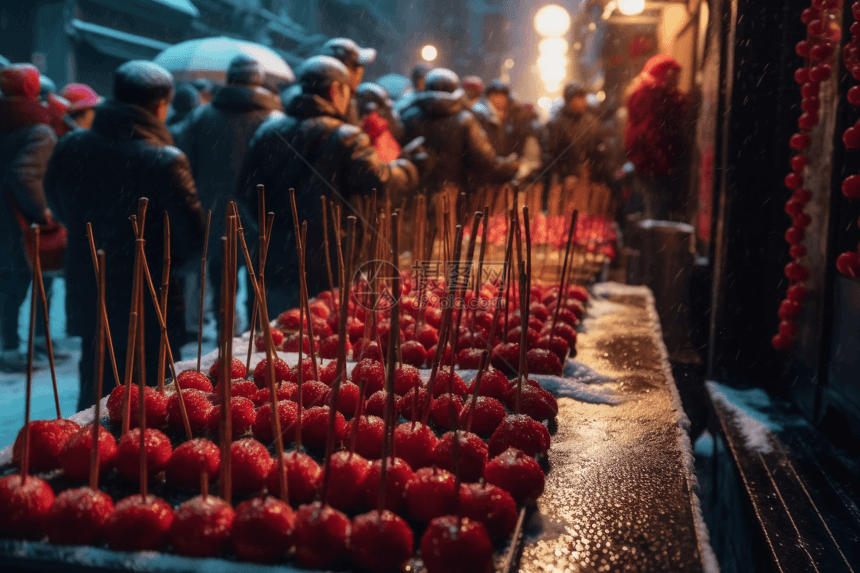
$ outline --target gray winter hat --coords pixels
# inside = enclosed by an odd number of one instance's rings
[[[251,56],[246,54],[239,54],[232,59],[227,67],[226,80],[228,85],[262,86],[265,81],[266,77],[265,70],[258,60]]]
[[[457,74],[450,69],[442,68],[436,68],[428,72],[425,78],[425,91],[439,91],[452,93],[460,87],[460,80]]]
[[[298,70],[298,77],[304,93],[322,95],[326,93],[333,82],[338,81],[348,85],[350,80],[349,73],[345,65],[335,58],[328,56],[316,56],[306,59]]]

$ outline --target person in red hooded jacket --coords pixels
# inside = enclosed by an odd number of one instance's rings
[[[625,147],[629,160],[633,163],[646,190],[646,215],[656,219],[684,220],[686,216],[686,205],[688,197],[688,141],[686,121],[688,110],[687,96],[678,89],[681,65],[669,54],[659,54],[650,58],[637,78],[627,102],[628,117],[625,132]]]

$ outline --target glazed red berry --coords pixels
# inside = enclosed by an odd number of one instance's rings
[[[311,408],[303,412],[302,427],[303,444],[308,447],[321,449],[325,448],[328,433],[329,415],[330,410],[328,406],[320,406]],[[335,421],[335,444],[343,443],[348,436],[348,425],[343,415],[337,411]]]
[[[323,472],[321,466],[308,455],[300,452],[293,451],[284,453],[284,463],[287,480],[289,500],[292,505],[296,506],[313,501],[321,488]],[[277,460],[272,463],[268,480],[268,489],[271,495],[280,496],[279,471]]]
[[[442,429],[454,428],[454,424],[458,419],[463,406],[463,400],[458,396],[450,394],[445,394],[432,400],[430,416],[434,423]]]
[[[458,431],[460,448],[459,452],[460,458],[459,469],[462,482],[477,482],[483,474],[483,469],[488,459],[487,445],[475,433]],[[436,451],[436,463],[439,468],[454,472],[453,453],[454,436],[453,432],[448,432],[439,439]]]
[[[286,443],[292,442],[295,438],[295,431],[298,415],[298,405],[291,401],[283,400],[278,402],[278,407],[279,419],[282,441]],[[253,435],[263,443],[270,444],[274,442],[275,438],[272,417],[272,408],[270,403],[266,403],[257,410],[255,415],[255,419],[252,425]]]
[[[59,545],[92,545],[101,539],[104,526],[107,521],[114,511],[114,504],[110,496],[103,492],[84,487],[64,491],[56,497],[45,522],[46,533],[51,543]]]
[[[368,341],[364,339],[359,339],[354,343],[353,352],[353,358],[358,361],[365,359],[369,359],[378,361],[382,361],[383,355],[379,345],[376,341]]]
[[[195,389],[182,390],[182,397],[192,434],[197,436],[208,428],[211,413],[213,406],[204,393]],[[171,433],[185,435],[185,428],[177,393],[173,393],[167,400],[166,412],[167,416],[167,428]],[[149,421],[147,416],[147,427]]]
[[[257,440],[249,438],[232,442],[230,449],[231,455],[231,478],[233,491],[238,494],[253,494],[259,492],[266,484],[271,466],[274,462],[265,446]]]
[[[385,426],[383,419],[377,416],[365,415],[359,419],[357,431],[355,434],[355,451],[363,457],[369,460],[377,459],[381,457]],[[351,427],[355,422],[355,419],[350,423]]]
[[[508,415],[492,435],[488,443],[490,456],[495,457],[511,447],[524,451],[531,456],[547,452],[550,445],[550,433],[544,425],[525,415]]]
[[[778,329],[780,334],[785,336],[792,337],[797,333],[798,329],[798,325],[790,320],[782,320],[779,324]]]
[[[353,369],[351,375],[351,381],[358,386],[363,381],[364,383],[365,395],[369,395],[377,391],[384,389],[384,380],[385,382],[384,369],[382,363],[376,360],[365,358],[358,362]]]
[[[492,434],[501,423],[506,415],[505,409],[501,402],[495,399],[484,396],[478,396],[476,402],[474,415],[472,415],[471,399],[467,401],[460,413],[459,424],[461,429],[466,429],[471,415],[471,425],[468,430],[477,434],[486,435]]]
[[[196,557],[211,557],[220,555],[229,542],[235,517],[235,513],[231,505],[220,498],[212,496],[198,496],[181,504],[174,514],[174,518],[169,533],[170,544],[174,550],[181,555]]]
[[[513,532],[518,518],[516,503],[511,495],[506,491],[495,485],[487,483],[465,483],[460,485],[460,511],[462,516],[483,523],[491,537],[495,539],[508,539]]]
[[[785,276],[793,280],[802,282],[807,280],[809,277],[809,269],[801,264],[794,262],[790,262],[785,267]]]
[[[140,429],[136,428],[123,435],[118,444],[115,464],[120,475],[130,481],[136,482],[140,481]],[[172,449],[169,438],[163,433],[158,430],[146,428],[144,438],[144,443],[147,466],[147,474],[150,479],[165,469],[172,453]]]
[[[331,507],[344,511],[349,511],[354,509],[358,506],[363,494],[364,483],[370,467],[370,462],[358,454],[351,454],[347,451],[340,451],[332,454],[330,463],[331,475],[329,479],[330,485],[328,493],[328,502]]]
[[[246,370],[245,365],[239,358],[233,357],[231,363],[231,369],[230,376],[231,380],[240,379],[244,379],[246,375]],[[209,371],[209,377],[216,386],[220,382],[220,377],[221,362],[220,358],[214,362]]]
[[[337,365],[337,360],[332,360],[320,368],[319,375],[320,373],[320,381],[330,387],[333,386],[338,374]]]
[[[91,453],[93,441],[93,426],[86,426],[77,431],[72,437],[65,442],[59,456],[59,462],[63,469],[66,478],[73,481],[84,482],[88,481],[89,477]],[[99,453],[99,472],[100,478],[113,467],[117,452],[117,446],[115,438],[102,426],[99,431],[98,445]]]
[[[467,388],[466,384],[460,376],[449,367],[439,367],[432,391],[434,398],[445,394],[452,393],[459,396],[467,394]]]
[[[301,506],[295,514],[294,542],[296,549],[296,559],[299,564],[307,568],[318,569],[323,568],[339,560],[346,554],[351,530],[351,523],[345,515],[329,506],[322,507],[318,502]]]
[[[774,348],[778,350],[790,350],[793,346],[793,341],[791,337],[784,334],[780,333],[772,337],[771,341]]]
[[[417,368],[422,366],[426,360],[426,349],[422,343],[416,340],[412,340],[401,343],[401,349],[402,359],[403,363]]]
[[[787,298],[794,301],[799,302],[803,302],[808,294],[806,287],[800,284],[790,286],[787,290]]]
[[[794,259],[799,259],[806,255],[807,250],[805,246],[801,244],[794,244],[789,249],[789,255]]]
[[[479,396],[484,396],[494,398],[500,401],[503,399],[509,385],[507,377],[502,371],[493,369],[486,369],[483,374],[478,392]],[[474,388],[469,388],[470,393]]]
[[[531,500],[535,500],[543,493],[545,484],[545,476],[538,463],[530,456],[521,451],[514,448],[509,448],[504,452],[490,460],[484,468],[484,478],[487,482],[495,485],[510,493],[517,503],[524,503]]]
[[[338,393],[337,411],[346,417],[352,418],[355,414],[359,399],[360,392],[358,386],[350,382],[341,384]],[[333,396],[333,391],[326,387],[326,394],[324,402],[325,406],[330,407]]]
[[[537,341],[536,348],[548,350],[554,354],[563,366],[568,354],[569,348],[567,341],[560,336],[552,336],[551,339],[548,330],[547,333],[542,333]]]
[[[385,500],[385,509],[399,513],[405,502],[405,495],[406,485],[413,476],[413,472],[409,464],[399,457],[395,458],[388,457],[387,462],[387,470]],[[378,459],[372,462],[364,483],[363,501],[366,508],[378,508],[382,467],[382,460]]]
[[[860,198],[860,175],[851,175],[844,180],[841,189],[845,197],[849,199],[856,199]]]
[[[193,489],[199,489],[201,484],[200,474],[206,472],[210,480],[217,476],[220,463],[220,449],[211,441],[201,438],[195,438],[179,445],[172,453],[166,468],[166,475],[168,483],[178,486]]]
[[[243,397],[251,399],[253,401],[255,394],[260,390],[253,381],[244,381],[240,382],[234,382],[230,387],[231,397]],[[220,394],[215,393],[213,397],[216,403],[220,401]]]
[[[278,323],[281,328],[288,330],[295,330],[299,328],[302,313],[299,308],[293,308],[282,312],[278,317]],[[308,324],[306,315],[304,319],[304,325]]]
[[[20,474],[12,474],[0,479],[0,531],[16,538],[39,538],[44,534],[46,522],[55,499],[53,491],[48,483],[41,479],[31,475],[24,480]]]
[[[563,372],[563,366],[557,355],[548,350],[539,348],[533,348],[527,352],[527,363],[529,372],[536,374],[555,375],[561,375]]]
[[[411,518],[419,522],[426,523],[437,517],[455,512],[457,499],[456,481],[454,475],[443,469],[426,467],[417,470],[406,486],[405,495],[407,511]]]
[[[802,308],[800,303],[787,299],[781,302],[778,314],[782,320],[786,320],[794,318],[801,312]]]
[[[425,409],[430,406],[430,396],[426,389],[422,387],[415,387],[397,400],[397,408],[403,417],[409,420],[420,420]]]
[[[406,461],[413,470],[433,465],[438,439],[428,426],[417,423],[408,422],[396,426],[394,437],[396,455]]]
[[[120,551],[135,551],[158,550],[162,548],[166,542],[174,517],[171,506],[163,500],[150,494],[145,499],[140,495],[136,494],[120,500],[116,505],[114,513],[108,520],[104,527],[104,537],[112,549]]]
[[[285,336],[284,332],[277,328],[271,327],[270,332],[275,349],[281,349]],[[266,352],[266,347],[265,336],[261,334],[255,338],[255,347],[258,352]]]
[[[506,342],[519,345],[521,338],[521,329],[519,325],[510,329],[506,335]],[[526,335],[526,340],[527,348],[531,348],[535,346],[538,336],[538,331],[531,328],[527,328]]]
[[[283,345],[284,352],[296,353],[298,352],[300,339],[299,334],[295,333],[285,337]],[[310,338],[306,330],[301,336],[302,352],[305,354],[309,354],[311,349]],[[314,340],[314,350],[318,349],[318,343]]]
[[[416,328],[415,336],[415,340],[421,344],[422,344],[426,351],[437,345],[439,341],[439,334],[437,329],[429,324],[423,324]]]
[[[210,394],[213,390],[213,386],[211,381],[204,373],[193,370],[186,370],[181,372],[177,375],[176,384],[182,389],[196,389]]]
[[[297,384],[290,382],[282,382],[277,388],[276,393],[278,401],[288,400],[295,402],[297,398],[298,390]],[[269,388],[263,388],[258,390],[251,398],[255,406],[259,408],[267,404],[271,405],[271,394]]]
[[[364,405],[364,413],[367,415],[374,416],[385,419],[385,413],[387,406],[387,393],[383,391],[375,393],[367,399]],[[400,398],[395,396],[394,405],[395,403],[395,421],[399,415],[399,404]]]
[[[803,229],[795,226],[790,226],[784,235],[787,242],[792,245],[797,244],[803,241],[805,233]]]
[[[557,416],[558,410],[557,402],[551,393],[530,383],[534,381],[524,381],[520,401],[520,412],[538,421],[553,419]],[[517,391],[516,384],[514,381],[505,396],[505,403],[510,410],[515,410]]]
[[[420,545],[422,557],[428,573],[460,573],[483,572],[490,570],[492,563],[493,546],[486,529],[482,523],[468,518],[460,519],[456,516],[448,515],[434,519],[423,534]]]
[[[253,380],[259,389],[269,389],[268,377],[269,373],[268,360],[264,358],[257,365],[254,369],[253,376]],[[280,358],[276,358],[274,362],[275,372],[275,380],[277,384],[285,381],[291,382],[295,382],[297,378],[291,371],[289,365]]]
[[[339,338],[338,334],[332,334],[322,339],[319,345],[319,349],[320,357],[326,359],[336,359],[338,355]],[[346,352],[349,353],[352,347],[348,339],[346,342]]]
[[[329,387],[325,384],[316,380],[312,380],[308,381],[304,381],[302,385],[302,403],[305,408],[321,405],[324,403],[325,399],[329,392]]]
[[[167,398],[152,387],[146,387],[144,393],[144,402],[147,427],[162,428],[165,424],[167,417]],[[107,404],[111,421],[118,425],[122,425],[122,402],[125,391],[124,386],[117,386],[112,392]],[[138,427],[138,411],[139,390],[136,385],[131,385],[129,409],[130,413],[130,428]]]
[[[506,374],[515,374],[518,370],[519,366],[520,346],[518,342],[516,343],[509,342],[496,345],[493,349],[491,357],[491,363],[494,369],[499,370]]]
[[[363,569],[379,573],[401,570],[414,553],[414,543],[412,530],[404,520],[390,511],[379,512],[374,510],[368,513],[360,515],[353,520],[349,544],[350,555],[353,562]]]
[[[394,384],[394,393],[399,396],[404,394],[416,386],[421,385],[421,380],[419,372],[417,368],[408,364],[399,366],[395,369]],[[369,395],[373,393],[365,393]]]
[[[451,365],[451,350],[450,346],[446,344],[441,351],[443,356],[440,359],[440,363],[443,367]],[[438,349],[438,344],[429,349],[426,356],[427,356],[428,368],[430,363],[435,359]]]
[[[467,370],[477,370],[480,366],[485,350],[484,348],[464,348],[461,346],[457,346],[463,349],[458,351],[457,361],[457,365],[460,369]]]
[[[284,556],[292,544],[292,534],[295,528],[296,517],[289,505],[271,496],[255,497],[238,505],[232,525],[231,541],[233,549],[241,559],[257,562],[269,562],[278,560]]]
[[[80,429],[80,425],[71,420],[61,419],[31,421],[29,425],[29,472],[39,473],[60,468],[59,455],[66,441],[70,439]],[[24,429],[23,427],[19,431],[13,446],[13,462],[20,470],[23,445]]]
[[[804,134],[797,133],[792,135],[789,142],[790,147],[797,150],[803,150],[811,144],[811,136]],[[817,95],[817,92],[810,94],[813,95]],[[806,86],[811,84],[803,84]]]
[[[251,429],[256,420],[256,412],[254,408],[254,404],[250,399],[242,397],[231,397],[230,401],[231,405],[230,411],[232,436],[234,439],[244,435]],[[221,419],[221,405],[217,405],[211,409],[208,420],[208,426],[211,432],[216,433],[220,427]]]

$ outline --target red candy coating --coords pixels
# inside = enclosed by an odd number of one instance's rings
[[[420,420],[423,412],[430,404],[431,399],[427,390],[423,387],[415,387],[401,397],[397,399],[396,407],[407,420],[413,420],[413,411],[416,416],[415,420]]]
[[[365,395],[368,396],[384,388],[385,377],[382,363],[376,360],[365,358],[356,364],[351,373],[351,381],[358,386],[363,379],[364,387]]]
[[[548,419],[553,419],[557,416],[558,410],[557,402],[552,394],[540,387],[536,387],[536,382],[529,380],[528,383],[524,382],[521,397],[521,413],[525,414],[534,419],[540,421]],[[517,390],[514,381],[505,396],[505,403],[511,410],[515,410]]]
[[[197,435],[207,429],[213,406],[204,393],[196,389],[182,390],[182,395],[192,434]],[[167,401],[166,410],[168,431],[177,434],[185,435],[185,429],[177,394],[171,394]],[[147,415],[147,426],[149,426],[149,420]]]
[[[561,375],[563,371],[563,366],[558,356],[549,350],[538,348],[533,348],[527,352],[527,363],[529,372],[536,374]]]
[[[137,483],[140,478],[140,429],[136,428],[131,430],[122,437],[118,443],[115,463],[118,471],[124,478]],[[155,429],[146,428],[144,438],[144,446],[146,451],[147,473],[150,479],[165,469],[172,453],[172,448],[169,438],[163,433]]]
[[[394,388],[394,393],[399,396],[404,394],[414,387],[421,384],[420,374],[417,367],[406,364],[400,366],[395,369]],[[368,396],[373,393],[367,393]]]
[[[370,415],[363,415],[359,420],[358,428],[356,433],[355,452],[366,459],[371,460],[377,459],[381,457],[385,426],[383,419],[379,417]]]
[[[509,493],[496,485],[485,483],[481,484],[473,483],[460,485],[460,511],[463,516],[483,523],[491,537],[495,539],[506,539],[513,533],[518,517],[516,503]]]
[[[478,394],[482,396],[490,397],[502,401],[509,386],[508,380],[504,373],[499,370],[491,369],[486,369],[483,374]],[[470,393],[473,389],[470,386]]]
[[[396,455],[408,463],[411,468],[415,469],[427,467],[432,465],[435,457],[435,451],[438,439],[428,426],[417,423],[408,422],[396,426],[394,437]]]
[[[355,413],[359,397],[359,387],[355,384],[351,382],[342,383],[339,389],[338,396],[337,411],[347,417],[353,417]],[[330,407],[332,400],[332,392],[326,387],[325,405]]]
[[[196,389],[210,394],[213,390],[213,385],[209,378],[204,374],[195,370],[186,370],[181,372],[177,375],[176,384],[182,389]]]
[[[73,421],[61,419],[31,421],[29,425],[29,471],[38,473],[55,469],[61,467],[58,457],[65,443],[80,429],[80,425]],[[23,444],[24,428],[22,427],[17,436],[13,446],[13,463],[20,468]]]
[[[147,427],[160,428],[164,426],[167,418],[167,398],[152,387],[146,387],[144,394],[144,399]],[[110,420],[117,425],[122,424],[122,404],[125,386],[117,386],[111,393],[107,403]],[[130,428],[138,427],[138,410],[139,390],[136,385],[131,385],[130,396]]]
[[[427,573],[484,573],[490,570],[492,563],[493,546],[486,528],[481,522],[465,518],[459,519],[455,516],[447,515],[433,520],[422,537],[420,547]]]
[[[232,443],[230,448],[231,458],[231,478],[233,491],[238,494],[252,494],[260,491],[266,485],[271,466],[274,462],[265,446],[261,443],[251,438],[246,438]]]
[[[403,363],[417,368],[423,365],[426,360],[426,350],[423,344],[416,340],[412,340],[401,343],[401,351]]]
[[[240,379],[244,379],[246,375],[246,370],[245,365],[239,358],[233,357],[231,363],[231,369],[230,376],[231,380]],[[216,386],[219,382],[220,378],[221,360],[219,359],[214,362],[209,371],[209,377]]]
[[[544,425],[525,415],[508,415],[492,435],[488,443],[490,456],[495,457],[511,447],[519,449],[531,456],[548,451],[550,444],[550,433]]]
[[[365,480],[370,468],[370,462],[358,454],[351,454],[347,451],[340,451],[332,454],[330,464],[330,485],[328,493],[328,502],[331,507],[344,511],[348,511],[357,507],[361,499]]]
[[[270,330],[273,343],[276,349],[280,348],[282,345],[285,337],[284,332],[277,328],[272,327]],[[265,352],[266,348],[265,335],[258,335],[255,339],[255,347],[258,352]]]
[[[458,419],[463,406],[463,400],[458,396],[449,394],[445,394],[433,400],[432,401],[430,416],[436,425],[444,429],[453,428],[454,424]],[[452,404],[453,406],[453,414],[452,411]]]
[[[233,549],[240,558],[251,561],[260,562],[274,561],[284,556],[292,544],[292,535],[296,522],[296,517],[290,506],[271,496],[253,498],[238,505],[233,522],[231,539]]]
[[[230,401],[231,405],[230,409],[232,437],[236,438],[245,434],[250,430],[256,419],[256,412],[252,400],[244,397],[237,397],[233,396]],[[221,420],[221,406],[217,405],[211,409],[208,419],[208,426],[211,432],[217,432],[219,428]]]
[[[476,482],[482,477],[484,467],[488,459],[487,445],[476,434],[469,432],[459,432],[460,449],[459,450],[460,460],[459,469],[462,482]],[[439,468],[453,472],[454,468],[453,459],[454,432],[448,432],[439,439],[436,451],[436,462]]]
[[[470,429],[470,431],[478,434],[489,435],[493,433],[505,417],[506,413],[504,406],[498,400],[484,396],[479,396],[476,401],[475,412]],[[460,414],[459,423],[460,427],[465,429],[471,412],[471,401],[469,400],[464,407]]]
[[[467,386],[461,377],[449,367],[438,368],[432,391],[435,398],[444,394],[452,393],[461,396],[467,394]]]
[[[303,381],[302,388],[302,402],[305,409],[323,404],[330,390],[328,386],[320,381],[312,380],[308,381]]]
[[[279,358],[274,359],[275,379],[276,383],[285,382],[292,382],[296,381],[296,377],[286,362]],[[253,380],[258,388],[265,389],[269,389],[268,377],[269,373],[268,360],[264,358],[257,365],[254,369],[253,376]]]
[[[407,483],[413,478],[413,472],[409,465],[403,459],[389,457],[387,463],[386,491],[385,496],[385,509],[398,513],[405,502],[405,492]],[[378,508],[382,464],[382,459],[372,462],[365,480],[363,497],[365,508]]]
[[[113,550],[128,551],[160,550],[166,542],[174,517],[171,507],[167,502],[150,494],[146,499],[136,494],[120,500],[116,505],[114,513],[105,524],[103,532],[104,537]]]
[[[277,387],[276,392],[278,401],[288,400],[294,402],[297,396],[298,386],[291,382],[284,382]],[[270,391],[267,387],[262,389],[258,389],[251,399],[258,408],[271,403],[270,395],[271,395]]]
[[[278,403],[278,411],[282,440],[288,443],[294,440],[296,424],[298,415],[298,405],[291,401],[283,400]],[[272,406],[268,403],[263,405],[257,410],[255,420],[252,426],[254,436],[263,443],[273,443],[275,438],[272,421]]]
[[[353,520],[349,544],[352,560],[360,567],[378,573],[400,570],[411,557],[414,551],[413,533],[407,523],[401,518],[390,511],[379,512],[374,510],[366,514],[360,515]]]
[[[409,515],[416,521],[426,523],[437,517],[451,513],[456,509],[457,495],[455,479],[454,475],[445,470],[436,468],[421,468],[415,472],[411,480],[407,483],[405,492],[406,506]]]
[[[201,438],[195,438],[179,445],[173,452],[167,464],[166,473],[168,483],[187,488],[196,489],[200,488],[200,473],[205,472],[212,479],[217,475],[220,463],[220,449],[211,441]]]
[[[323,507],[318,502],[301,506],[295,514],[294,538],[296,549],[296,558],[299,564],[307,568],[323,568],[337,561],[346,553],[351,530],[351,522],[345,515],[329,506]]]
[[[96,543],[101,537],[105,523],[114,512],[114,504],[110,496],[98,490],[92,490],[88,486],[64,491],[56,497],[46,520],[46,533],[51,543],[62,545],[90,545]]]
[[[287,475],[289,502],[295,506],[312,502],[321,488],[323,472],[321,467],[309,455],[299,452],[293,451],[284,453],[284,464]],[[268,482],[269,492],[273,495],[280,496],[280,489],[277,459],[271,466]]]
[[[20,474],[12,474],[0,479],[0,532],[12,535],[17,538],[40,538],[44,532],[45,522],[48,517],[55,498],[53,491],[48,483],[41,479],[34,476],[28,476],[23,483]]]
[[[210,557],[220,555],[230,539],[235,515],[233,507],[220,498],[212,496],[199,496],[182,503],[175,512],[169,535],[171,545],[176,552],[182,555],[197,557]]]
[[[537,462],[530,456],[514,448],[510,448],[487,463],[484,469],[484,479],[489,483],[496,485],[508,492],[519,503],[537,499],[544,492],[545,478],[544,473]]]
[[[322,449],[325,448],[326,441],[328,433],[329,413],[329,406],[320,406],[311,408],[303,412],[303,426],[302,430],[303,442],[305,446]],[[341,443],[348,437],[348,425],[343,415],[337,411],[335,421],[335,443]]]
[[[253,381],[244,381],[240,382],[235,382],[232,384],[230,389],[231,393],[231,397],[244,397],[253,400],[259,390]],[[220,402],[220,394],[215,396],[216,402]]]
[[[64,444],[59,456],[59,460],[67,479],[82,482],[86,482],[89,478],[91,454],[93,439],[93,429],[91,425],[79,430]],[[117,453],[117,446],[115,438],[102,426],[99,431],[98,447],[99,451],[99,474],[101,478],[113,466]]]

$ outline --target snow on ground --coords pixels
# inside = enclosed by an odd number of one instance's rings
[[[769,453],[772,448],[771,436],[782,429],[781,423],[774,420],[765,410],[770,406],[771,402],[764,390],[757,388],[742,390],[735,389],[709,380],[706,385],[712,399],[718,402],[736,415],[736,421],[740,426],[748,447],[763,453]]]

